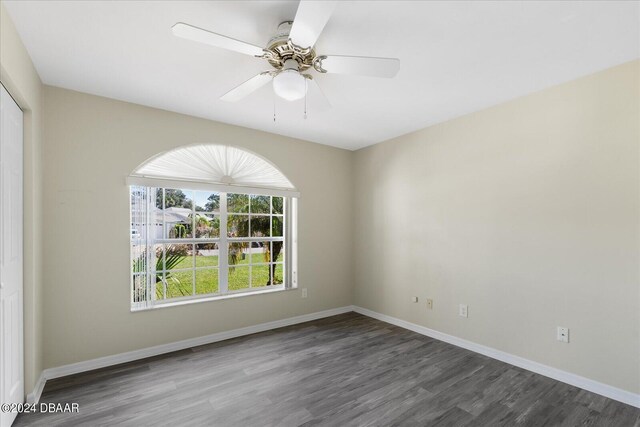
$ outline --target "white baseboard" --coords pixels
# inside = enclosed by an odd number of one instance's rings
[[[38,403],[46,382],[46,380],[44,376],[44,372],[42,372],[37,381],[32,392],[28,394],[26,398],[27,403],[31,404]]]
[[[574,374],[479,344],[450,335],[419,325],[357,306],[346,306],[323,311],[265,323],[161,345],[99,358],[58,367],[45,369],[40,376],[32,392],[27,395],[27,402],[32,403],[38,402],[47,380],[115,365],[158,355],[224,340],[310,321],[345,313],[352,311],[452,344],[551,378],[595,393],[632,406],[640,408],[640,395],[636,394]]]
[[[176,351],[238,337],[319,319],[354,311],[353,306],[346,306],[327,310],[245,327],[204,336],[127,352],[47,369],[42,372],[32,392],[27,395],[27,403],[38,403],[46,382],[48,380],[111,366]]]
[[[536,362],[492,348],[453,336],[419,325],[354,305],[353,311],[369,317],[377,319],[448,343],[507,363],[580,388],[632,406],[640,408],[640,394],[636,394],[602,383],[571,373]]]

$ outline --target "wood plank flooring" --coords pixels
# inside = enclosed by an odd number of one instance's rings
[[[50,381],[46,385],[41,402],[79,403],[80,412],[61,414],[20,414],[14,426],[86,426],[477,426],[640,426],[640,410],[603,397],[407,330],[354,313],[342,315],[234,339]]]

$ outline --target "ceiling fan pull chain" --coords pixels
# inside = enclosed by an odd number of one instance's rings
[[[274,93],[273,100],[273,118],[274,124],[276,121],[276,98]]]
[[[304,118],[306,121],[307,117],[307,103],[308,85],[308,79],[305,78],[305,87],[304,106]]]

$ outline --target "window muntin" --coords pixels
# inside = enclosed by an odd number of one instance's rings
[[[267,289],[291,287],[291,282],[285,252],[290,236],[286,233],[288,197],[169,188],[131,186],[132,308],[145,308],[159,303]]]

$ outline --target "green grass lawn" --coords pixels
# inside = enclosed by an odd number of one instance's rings
[[[228,287],[229,291],[266,287],[269,279],[269,268],[268,264],[258,265],[249,265],[250,258],[253,263],[265,263],[265,257],[263,253],[248,254],[234,267],[230,269],[228,277]],[[195,263],[196,267],[195,280],[196,295],[215,293],[219,291],[218,274],[218,256],[195,256]],[[167,298],[171,298],[192,295],[193,289],[193,271],[177,271],[172,273],[167,280]],[[188,256],[174,267],[178,269],[192,268],[194,260],[192,256]],[[275,278],[277,283],[282,283],[283,277],[283,264],[277,264],[275,271]],[[163,282],[156,285],[158,298],[163,299]],[[282,262],[284,257],[280,254],[277,261]]]

